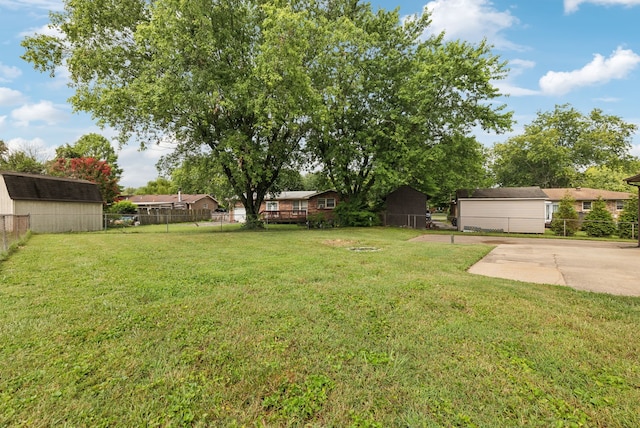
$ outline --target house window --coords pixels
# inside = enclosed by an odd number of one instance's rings
[[[617,200],[616,203],[616,210],[618,210],[619,211],[624,209],[624,201],[622,200]]]
[[[319,198],[318,201],[318,209],[331,209],[335,208],[335,198]]]
[[[292,209],[295,211],[306,211],[308,208],[308,201],[304,200],[296,200],[292,201]]]
[[[266,210],[269,211],[278,211],[279,209],[279,205],[278,201],[270,201],[266,202]]]
[[[592,208],[592,202],[590,201],[583,201],[582,204],[582,210],[585,211],[590,211]]]
[[[203,205],[203,209],[208,209],[208,203],[204,203]]]

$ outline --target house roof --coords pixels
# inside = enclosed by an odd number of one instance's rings
[[[610,191],[606,190],[580,187],[576,188],[563,188],[543,189],[550,200],[555,201],[555,200],[560,201],[568,194],[573,199],[577,201],[594,201],[601,197],[604,200],[626,200],[631,198],[631,193],[625,192]]]
[[[183,203],[194,203],[200,200],[208,198],[214,201],[216,200],[208,194],[172,194],[168,195],[134,195],[127,197],[127,200],[135,204],[154,204],[169,203],[173,204],[182,202]]]
[[[279,193],[275,195],[271,194],[266,195],[265,201],[286,200],[306,200],[311,198],[315,196],[334,191],[332,190],[318,191],[314,190],[312,191],[284,191]]]
[[[547,199],[547,196],[539,187],[536,186],[532,187],[510,187],[498,188],[476,189],[463,189],[456,192],[457,199],[470,199],[468,198],[478,199]]]
[[[13,200],[30,200],[60,202],[91,202],[102,203],[103,201],[98,186],[94,183],[88,181],[42,175],[30,174],[14,172],[0,172],[1,177],[2,176],[10,198]]]
[[[624,179],[627,183],[640,183],[640,174]]]

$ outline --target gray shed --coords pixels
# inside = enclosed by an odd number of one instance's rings
[[[530,233],[543,234],[545,230],[545,202],[547,195],[538,187],[516,187],[512,188],[498,188],[467,190],[458,190],[456,194],[457,218],[458,230],[477,231],[501,231],[509,233]]]
[[[88,181],[13,172],[0,172],[0,214],[11,215],[30,215],[30,229],[35,232],[47,233],[77,231],[92,231],[101,230],[102,224],[103,201],[97,185]]]

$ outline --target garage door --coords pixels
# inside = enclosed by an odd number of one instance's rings
[[[239,222],[244,223],[246,220],[246,210],[243,206],[242,208],[234,208],[233,213],[233,219],[235,222]]]

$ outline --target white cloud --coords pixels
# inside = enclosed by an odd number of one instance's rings
[[[53,28],[48,25],[50,24],[46,24],[40,27],[31,28],[27,30],[20,33],[19,34],[21,38],[32,36],[38,34],[56,37],[61,37],[64,35],[57,28]]]
[[[598,98],[595,98],[594,101],[597,101],[607,103],[615,103],[621,101],[621,99],[620,98],[612,97],[602,97]]]
[[[23,151],[33,156],[38,160],[42,162],[55,158],[55,148],[51,147],[48,147],[43,139],[37,137],[30,140],[22,138],[15,138],[5,141],[10,151]]]
[[[544,93],[552,95],[561,95],[567,93],[576,88],[601,84],[605,83],[613,79],[621,79],[626,77],[640,62],[640,56],[628,49],[623,49],[619,47],[608,59],[599,54],[594,55],[594,59],[588,64],[578,70],[566,72],[559,72],[551,71],[544,75],[539,81],[540,87]]]
[[[540,91],[520,87],[513,83],[514,78],[522,74],[527,69],[535,67],[536,63],[530,60],[514,59],[509,61],[509,74],[505,80],[492,81],[493,85],[497,87],[501,94],[513,96],[524,96],[539,95]]]
[[[164,143],[157,145],[150,145],[145,151],[140,151],[135,142],[131,142],[130,144],[124,147],[118,154],[118,164],[123,170],[123,175],[119,185],[126,187],[140,187],[157,178],[159,174],[155,166],[160,157],[170,153],[174,148]]]
[[[496,81],[498,82],[493,82],[494,86],[499,89],[500,93],[504,95],[515,96],[526,96],[539,95],[542,93],[539,91],[520,87],[506,81]]]
[[[518,24],[519,20],[508,11],[499,11],[494,8],[490,0],[433,0],[426,4],[425,9],[429,12],[431,20],[429,31],[435,34],[439,34],[444,30],[446,39],[460,39],[471,42],[476,43],[485,38],[497,48],[504,49],[523,50],[521,47],[509,41],[503,36],[502,32]]]
[[[0,116],[0,127],[1,129],[4,124],[6,120],[7,116],[5,114],[4,116]]]
[[[26,8],[36,8],[40,9],[58,11],[63,9],[63,2],[60,0],[0,0],[0,6],[1,6],[13,9]]]
[[[49,125],[53,125],[63,120],[67,117],[67,113],[49,101],[41,101],[36,104],[28,104],[11,111],[11,118],[16,121],[16,126],[28,126],[30,122],[43,121]]]
[[[0,82],[8,82],[18,77],[22,74],[22,71],[18,68],[14,66],[9,66],[5,65],[0,62]]]
[[[581,4],[589,3],[597,5],[606,6],[613,6],[615,5],[631,7],[640,5],[640,0],[564,0],[564,9],[567,14],[576,12]]]
[[[8,88],[4,87],[0,87],[0,106],[4,106],[17,105],[25,102],[25,98],[21,92]]]

